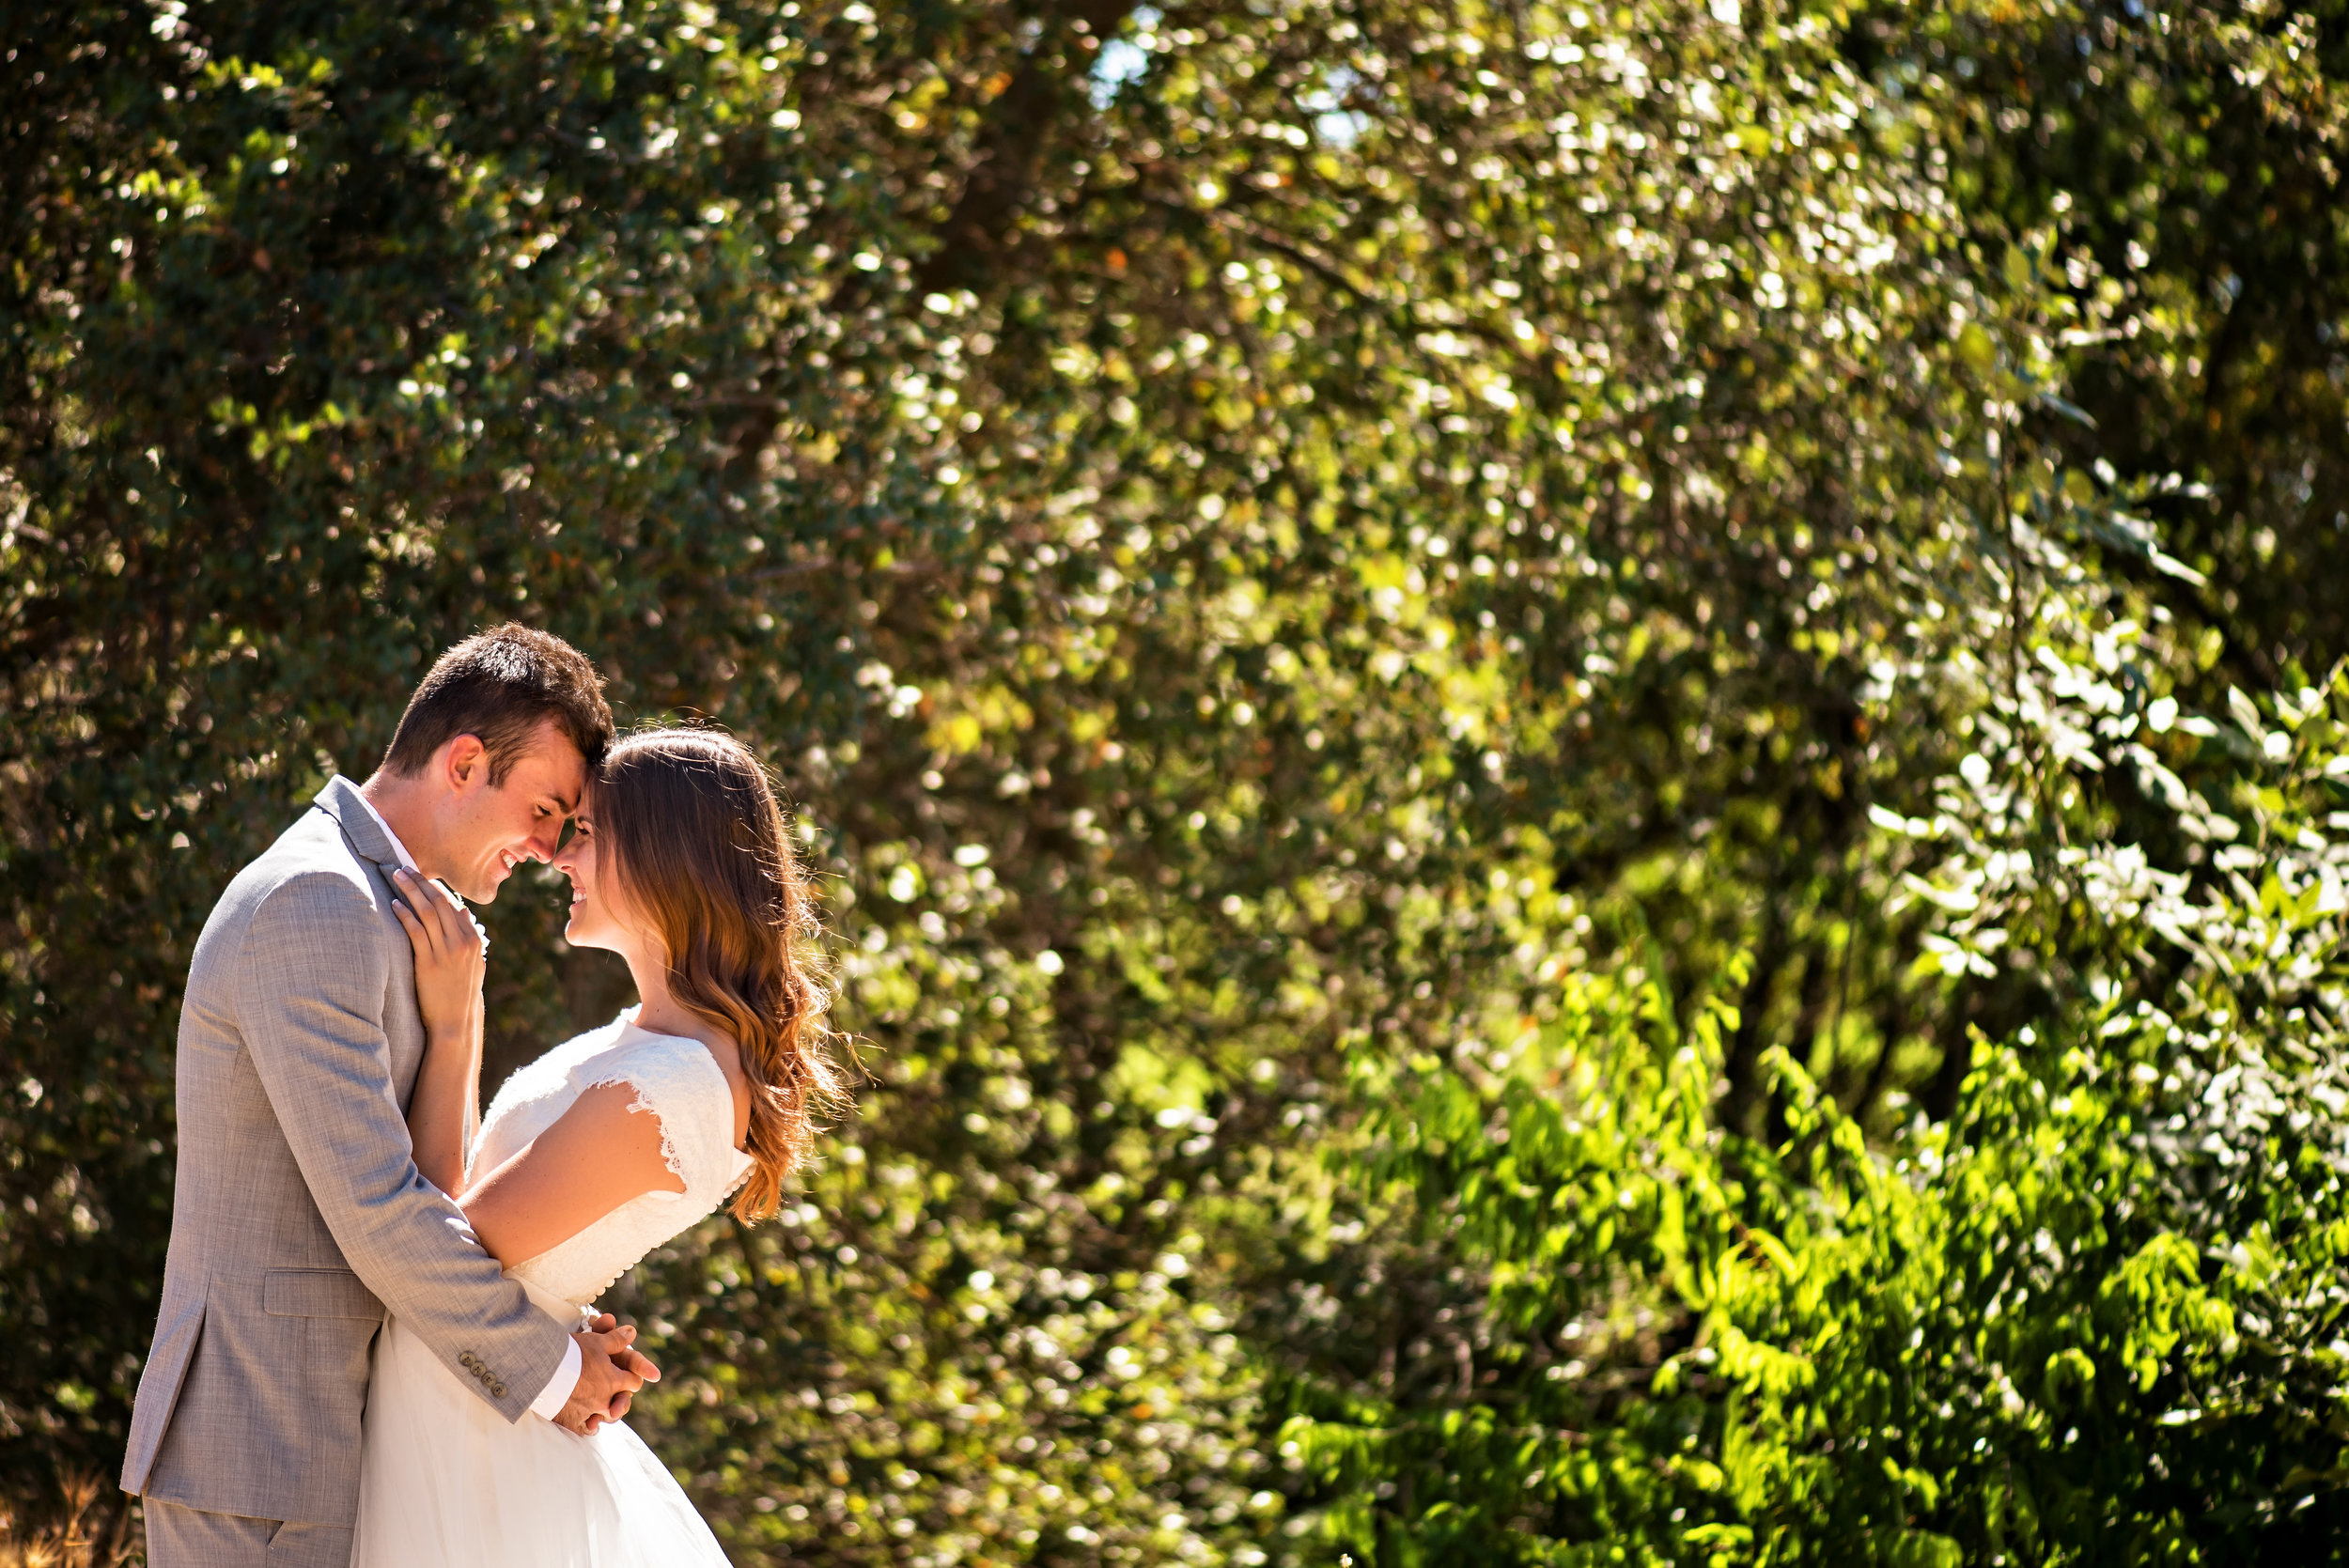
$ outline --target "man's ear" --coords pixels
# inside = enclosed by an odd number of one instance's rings
[[[463,733],[449,742],[443,764],[444,780],[453,791],[461,793],[478,783],[487,781],[490,769],[486,748],[478,736]]]

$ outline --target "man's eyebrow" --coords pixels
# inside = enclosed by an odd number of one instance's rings
[[[548,798],[561,809],[561,814],[567,817],[576,815],[579,808],[576,798],[566,798],[560,795],[551,794]]]

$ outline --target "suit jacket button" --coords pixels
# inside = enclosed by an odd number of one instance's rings
[[[507,1390],[505,1385],[501,1382],[491,1382],[490,1389],[493,1397],[501,1399],[505,1398]]]

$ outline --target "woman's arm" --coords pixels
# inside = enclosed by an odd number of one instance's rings
[[[464,906],[447,890],[402,868],[393,873],[399,900],[393,906],[414,948],[417,999],[427,1032],[427,1048],[406,1114],[415,1163],[424,1176],[453,1198],[464,1191],[466,1159],[476,1125],[484,1020],[482,983],[486,966],[486,936]]]
[[[446,890],[403,870],[395,874],[406,907],[395,907],[414,948],[418,999],[428,1044],[411,1100],[408,1120],[416,1166],[426,1177],[459,1201],[483,1247],[508,1266],[554,1247],[638,1195],[656,1190],[682,1193],[686,1188],[662,1157],[662,1128],[657,1112],[635,1110],[639,1092],[626,1081],[591,1087],[531,1143],[493,1171],[468,1177],[464,1163],[475,1129],[482,1048],[485,938],[468,910]]]
[[[477,1180],[461,1197],[460,1205],[484,1247],[507,1266],[536,1256],[567,1240],[630,1200],[653,1190],[682,1193],[686,1185],[663,1160],[661,1121],[651,1110],[635,1110],[639,1092],[629,1082],[614,1082],[589,1088],[532,1143]]]

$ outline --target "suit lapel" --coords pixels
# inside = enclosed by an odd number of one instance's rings
[[[331,778],[314,800],[314,804],[335,820],[358,855],[377,868],[385,877],[403,863],[355,784],[338,773]]]
[[[392,956],[382,1022],[390,1054],[389,1067],[395,1097],[405,1110],[422,1060],[425,1037],[414,998],[413,955],[408,938],[391,910],[391,900],[396,894],[390,874],[404,863],[352,782],[338,774],[331,778],[313,801],[316,806],[336,823],[356,856],[369,867]]]

